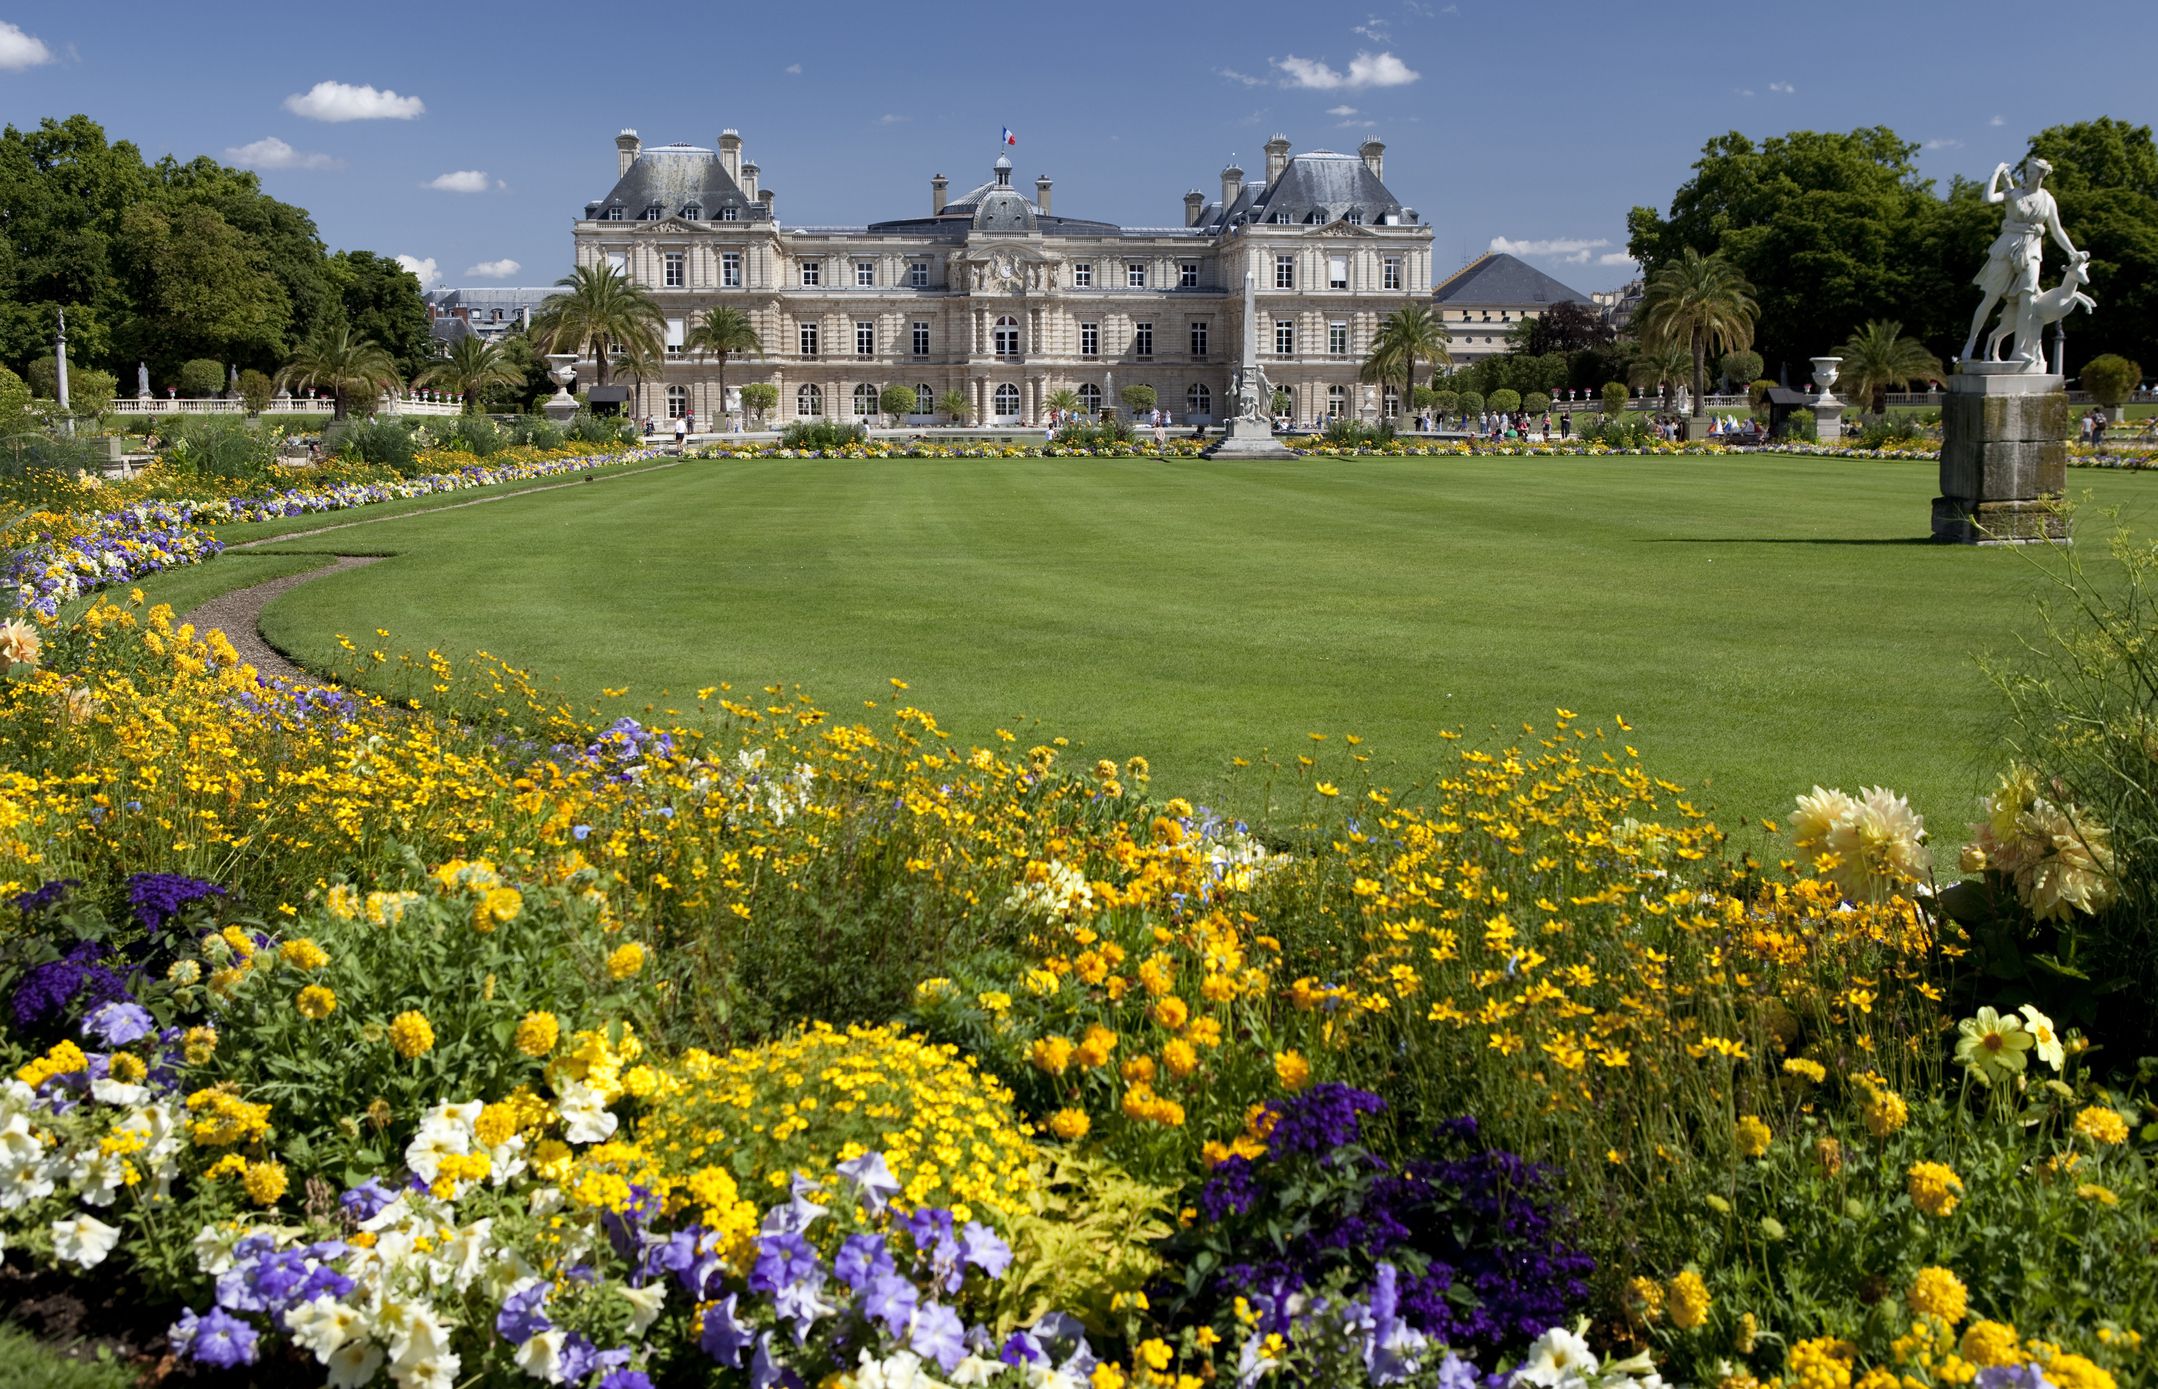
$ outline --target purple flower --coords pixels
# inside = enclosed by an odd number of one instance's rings
[[[1047,1356],[1040,1342],[1030,1333],[1022,1329],[1012,1333],[1004,1342],[999,1353],[1001,1363],[1014,1366],[1024,1366],[1045,1361]]]
[[[691,1297],[701,1299],[710,1280],[721,1269],[717,1235],[701,1226],[691,1226],[673,1233],[649,1255],[651,1267],[673,1273]]]
[[[775,1360],[772,1352],[773,1338],[771,1331],[758,1334],[750,1367],[751,1389],[766,1389],[775,1384],[783,1385],[799,1383],[799,1379]]]
[[[1481,1377],[1473,1364],[1449,1351],[1439,1369],[1437,1383],[1438,1389],[1480,1389]]]
[[[1012,1260],[1011,1249],[995,1232],[977,1222],[969,1221],[960,1233],[960,1246],[964,1261],[981,1270],[993,1279],[1001,1276]]]
[[[137,873],[127,879],[128,900],[138,921],[153,934],[178,915],[186,904],[208,898],[227,896],[226,889],[214,883],[180,874]]]
[[[882,1152],[871,1151],[837,1166],[836,1171],[854,1186],[863,1203],[873,1217],[882,1213],[892,1197],[898,1195],[902,1189],[890,1170]]]
[[[398,1193],[383,1186],[377,1178],[371,1176],[342,1194],[339,1200],[340,1207],[349,1217],[358,1222],[364,1222],[371,1219],[395,1200]]]
[[[863,1312],[872,1319],[882,1323],[894,1338],[903,1334],[918,1308],[919,1296],[911,1281],[893,1272],[884,1272],[876,1275],[868,1284],[863,1298]]]
[[[597,1389],[653,1389],[652,1382],[643,1371],[628,1369],[618,1369],[607,1375],[599,1382]]]
[[[86,1016],[82,1025],[82,1034],[86,1039],[95,1038],[109,1048],[124,1047],[156,1031],[155,1022],[146,1009],[131,1001],[113,1001],[102,1004]]]
[[[552,1328],[553,1323],[544,1313],[543,1309],[552,1287],[544,1281],[538,1281],[506,1297],[496,1319],[495,1326],[497,1333],[514,1345],[522,1345],[534,1335]]]
[[[867,1234],[855,1234],[847,1237],[834,1259],[834,1273],[850,1288],[858,1293],[866,1289],[878,1274],[892,1272],[896,1266],[883,1237]]]
[[[726,1298],[709,1306],[704,1312],[699,1335],[699,1347],[722,1367],[739,1369],[744,1351],[752,1342],[752,1330],[736,1317],[737,1294],[729,1293]]]
[[[60,1020],[70,1006],[79,1002],[86,1010],[103,1002],[126,1000],[129,994],[122,976],[98,962],[111,953],[101,942],[85,941],[76,945],[62,959],[41,964],[25,972],[10,1004],[17,1029],[29,1032]]]
[[[1980,1370],[1976,1378],[1977,1389],[2055,1389],[2037,1364],[1993,1366]]]
[[[769,1210],[760,1226],[761,1233],[768,1235],[803,1231],[827,1212],[827,1207],[814,1203],[808,1199],[809,1194],[817,1190],[816,1184],[800,1176],[793,1178],[792,1193],[788,1203]]]
[[[949,1210],[937,1208],[922,1208],[900,1216],[899,1224],[913,1237],[917,1250],[927,1251],[934,1245],[951,1242],[955,1219]]]
[[[817,1253],[800,1234],[790,1232],[761,1235],[756,1242],[758,1250],[749,1280],[752,1291],[770,1293],[798,1284],[820,1271]]]
[[[965,1326],[956,1313],[940,1304],[930,1303],[920,1308],[908,1339],[909,1348],[924,1358],[936,1361],[945,1372],[950,1373],[966,1355]]]
[[[228,1369],[255,1362],[258,1336],[254,1328],[220,1308],[213,1308],[209,1313],[194,1321],[189,1338],[189,1355],[196,1361],[218,1368]],[[179,1327],[174,1328],[176,1340]]]
[[[16,895],[9,903],[28,917],[37,916],[64,899],[74,889],[81,885],[78,879],[57,879],[45,883],[36,889]]]

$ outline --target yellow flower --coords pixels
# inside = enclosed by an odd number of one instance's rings
[[[2037,1043],[2032,1034],[2024,1029],[2021,1018],[2012,1014],[2004,1017],[1990,1007],[1981,1007],[1975,1016],[1959,1022],[1960,1039],[1955,1050],[1955,1059],[1968,1068],[1975,1078],[1987,1085],[2022,1072],[2028,1063],[2026,1053]]]
[[[1826,1069],[1821,1063],[1805,1058],[1788,1058],[1781,1064],[1784,1073],[1802,1078],[1815,1084],[1825,1083],[1826,1077]]]
[[[607,957],[606,966],[610,977],[618,981],[629,979],[642,971],[646,961],[646,952],[643,944],[632,941],[618,947]]]
[[[1948,1165],[1922,1160],[1911,1165],[1907,1172],[1907,1192],[1914,1205],[1928,1216],[1945,1217],[1953,1213],[1959,1203],[1964,1187],[1961,1179]]]
[[[2074,1132],[2098,1145],[2107,1146],[2121,1145],[2127,1141],[2128,1131],[2125,1117],[2111,1108],[2102,1106],[2089,1106],[2080,1111],[2073,1122]]]
[[[1082,1109],[1066,1107],[1055,1111],[1049,1118],[1048,1127],[1055,1136],[1066,1141],[1076,1141],[1086,1135],[1092,1124],[1086,1112]]]
[[[1094,1069],[1106,1064],[1118,1044],[1118,1034],[1098,1024],[1090,1024],[1073,1056],[1084,1069]]]
[[[1739,1150],[1746,1158],[1762,1158],[1767,1152],[1771,1142],[1772,1134],[1768,1125],[1756,1115],[1744,1115],[1737,1120],[1734,1129],[1734,1139]]]
[[[1301,1091],[1310,1080],[1311,1070],[1309,1063],[1299,1052],[1291,1050],[1276,1053],[1274,1057],[1274,1069],[1278,1081],[1284,1089],[1292,1092]]]
[[[287,1190],[288,1180],[285,1168],[276,1161],[254,1162],[247,1166],[242,1184],[249,1198],[257,1204],[264,1206],[274,1205]]]
[[[1989,1320],[1975,1320],[1964,1332],[1958,1348],[1962,1359],[1980,1368],[2014,1364],[2020,1360],[2020,1344],[2016,1329],[2011,1325]]]
[[[1152,1015],[1157,1024],[1170,1031],[1181,1030],[1189,1019],[1188,1005],[1179,997],[1170,995],[1158,999],[1152,1008]]]
[[[312,971],[326,966],[329,962],[329,955],[310,938],[300,938],[284,942],[279,948],[279,954],[286,963],[303,970]]]
[[[1012,1004],[1011,994],[1000,991],[985,991],[977,995],[977,1004],[988,1012],[1000,1015],[1009,1011]]]
[[[1673,1326],[1681,1330],[1693,1330],[1704,1324],[1712,1302],[1710,1293],[1704,1281],[1696,1271],[1689,1269],[1682,1271],[1670,1280],[1666,1290],[1670,1317]]]
[[[328,1017],[336,1008],[336,997],[331,989],[318,985],[310,985],[301,990],[295,999],[295,1007],[302,1016],[311,1020],[321,1020]]]
[[[2045,1363],[2045,1378],[2059,1389],[2116,1389],[2115,1377],[2084,1356],[2071,1354],[2057,1354]]]
[[[1195,1070],[1198,1062],[1196,1051],[1189,1042],[1181,1038],[1174,1038],[1164,1044],[1161,1055],[1164,1066],[1173,1077],[1183,1078]]]
[[[1664,1305],[1663,1287],[1653,1280],[1645,1277],[1635,1277],[1627,1284],[1625,1302],[1627,1309],[1637,1321],[1644,1325],[1652,1324],[1661,1316]]]
[[[1068,1067],[1074,1054],[1074,1046],[1068,1038],[1060,1036],[1052,1036],[1036,1040],[1030,1048],[1030,1061],[1037,1068],[1051,1075],[1062,1075]]]
[[[189,1028],[182,1036],[183,1059],[190,1065],[204,1065],[213,1057],[218,1044],[218,1035],[214,1028],[203,1026]]]
[[[1787,1384],[1793,1389],[1850,1389],[1856,1348],[1852,1343],[1829,1337],[1819,1337],[1801,1341],[1790,1350],[1786,1363]]]
[[[518,1025],[513,1038],[516,1049],[525,1056],[536,1058],[545,1057],[553,1051],[559,1039],[560,1031],[559,1019],[551,1012],[537,1011],[527,1014]]]
[[[1842,1147],[1839,1141],[1833,1137],[1824,1136],[1816,1139],[1814,1146],[1814,1154],[1824,1173],[1832,1177],[1840,1174],[1843,1166],[1843,1158]]]
[[[1869,1131],[1874,1137],[1884,1139],[1903,1128],[1908,1121],[1908,1106],[1895,1091],[1866,1086],[1861,1103],[1862,1116]]]
[[[495,886],[484,891],[474,908],[474,928],[483,934],[490,933],[499,926],[511,922],[521,913],[523,896],[517,889],[505,886]]]
[[[1145,1363],[1148,1368],[1157,1373],[1167,1370],[1173,1358],[1173,1352],[1166,1343],[1157,1338],[1150,1338],[1141,1342],[1137,1349],[1137,1358]]]
[[[2120,1197],[2109,1188],[2093,1183],[2082,1183],[2077,1186],[2077,1194],[2079,1198],[2096,1202],[2109,1207],[2118,1206]]]
[[[1906,1299],[1914,1314],[1934,1317],[1951,1327],[1961,1321],[1967,1312],[1967,1289],[1951,1270],[1935,1265],[1918,1270]]]
[[[432,1050],[435,1043],[435,1035],[430,1023],[423,1013],[416,1010],[409,1010],[394,1017],[388,1028],[388,1038],[395,1052],[404,1059],[414,1059]]]

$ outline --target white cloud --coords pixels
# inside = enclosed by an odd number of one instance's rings
[[[1989,126],[1997,128],[2001,127],[2005,125],[2005,117],[1996,113],[1988,122]]]
[[[428,182],[427,187],[440,191],[460,193],[479,193],[487,191],[489,184],[488,174],[480,170],[459,170],[442,174]]]
[[[53,62],[53,54],[45,43],[12,23],[0,20],[0,70],[16,71]]]
[[[1352,32],[1369,40],[1374,43],[1385,44],[1390,38],[1387,23],[1383,18],[1375,15],[1367,17],[1364,23],[1352,26]]]
[[[1775,93],[1784,94],[1795,94],[1795,87],[1792,83],[1785,81],[1776,81],[1768,84],[1768,90]]]
[[[516,275],[522,268],[520,262],[509,257],[495,260],[484,261],[469,267],[465,273],[468,277],[502,279]]]
[[[1947,137],[1926,140],[1921,147],[1926,150],[1937,150],[1958,149],[1964,147],[1964,141]]]
[[[332,123],[374,119],[412,120],[425,112],[424,102],[416,96],[403,96],[392,90],[322,80],[305,93],[289,95],[283,104],[286,109],[300,116]]]
[[[787,75],[800,75],[803,70],[802,64],[798,62],[787,65],[782,71]]]
[[[432,257],[420,258],[405,254],[398,254],[394,258],[401,267],[416,276],[421,282],[423,289],[434,286],[439,280],[439,269],[437,261]]]
[[[1600,266],[1631,266],[1637,263],[1629,253],[1622,252],[1607,252],[1598,256],[1595,263]]]
[[[1748,88],[1742,88],[1738,89],[1733,89],[1734,93],[1746,98],[1751,98],[1756,95],[1755,90]]]
[[[1337,117],[1344,118],[1358,115],[1358,108],[1344,104],[1328,108],[1326,114]]]
[[[1350,62],[1345,74],[1322,61],[1291,55],[1272,61],[1272,65],[1285,74],[1285,85],[1314,90],[1358,89],[1402,86],[1417,81],[1421,75],[1390,52],[1375,54],[1360,51]]]
[[[1265,84],[1265,78],[1248,74],[1231,68],[1215,68],[1216,75],[1228,80],[1247,86],[1260,86]]]
[[[1587,263],[1590,252],[1611,245],[1607,238],[1560,238],[1515,240],[1504,236],[1495,236],[1487,249],[1494,253],[1542,257],[1553,256],[1562,257],[1573,263]]]
[[[903,114],[891,113],[885,113],[878,118],[878,124],[889,126],[905,123],[911,121],[911,116]]]
[[[226,148],[223,153],[226,160],[237,167],[264,170],[328,170],[342,167],[342,161],[324,153],[302,152],[281,139],[271,136],[242,146]]]

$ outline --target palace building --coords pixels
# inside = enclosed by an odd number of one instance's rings
[[[731,128],[714,149],[677,144],[648,147],[629,129],[617,136],[617,182],[586,208],[573,229],[577,264],[611,262],[652,295],[665,317],[666,360],[632,408],[672,418],[692,411],[700,426],[739,406],[720,399],[716,365],[681,346],[706,310],[739,306],[757,327],[764,353],[727,363],[728,395],[751,380],[779,387],[775,423],[805,417],[872,419],[884,387],[912,387],[923,424],[949,391],[965,395],[973,424],[1037,425],[1056,391],[1071,390],[1089,411],[1115,405],[1124,386],[1149,385],[1178,425],[1213,422],[1226,412],[1242,339],[1244,275],[1255,275],[1258,353],[1268,378],[1292,394],[1295,419],[1400,413],[1394,390],[1359,385],[1358,368],[1383,315],[1432,296],[1432,232],[1383,183],[1384,144],[1367,139],[1354,155],[1318,150],[1293,155],[1284,136],[1268,141],[1262,180],[1233,165],[1222,170],[1218,194],[1185,193],[1180,226],[1128,227],[1056,212],[1049,177],[1016,187],[1009,158],[997,157],[988,180],[954,197],[943,174],[931,178],[927,213],[853,226],[790,226],[776,218],[773,195]]]

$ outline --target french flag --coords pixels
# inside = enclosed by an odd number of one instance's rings
[[[1002,143],[1007,146],[1016,146],[1017,138],[1015,134],[1007,127],[1002,129]]]

